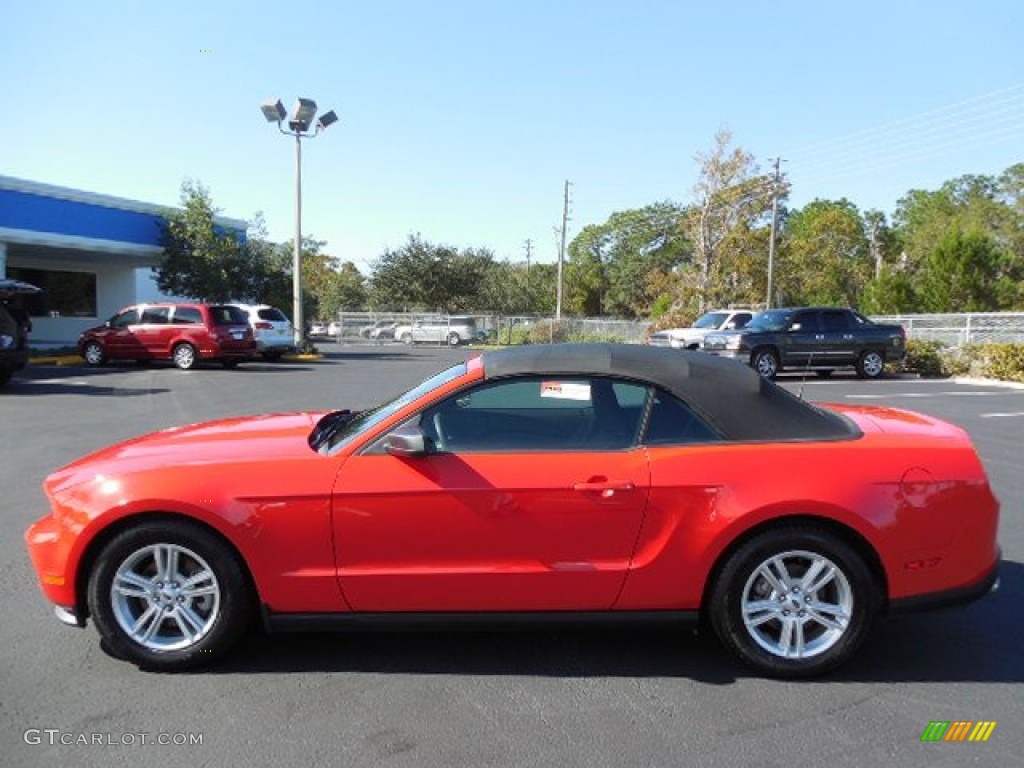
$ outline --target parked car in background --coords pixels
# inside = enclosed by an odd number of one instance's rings
[[[703,340],[703,351],[749,363],[762,376],[770,379],[785,368],[811,370],[821,377],[829,376],[836,368],[853,367],[861,378],[878,378],[883,375],[886,363],[902,360],[906,353],[906,335],[902,326],[875,323],[851,309],[828,307],[807,307],[774,309],[758,313],[742,330],[710,332]]]
[[[394,331],[399,325],[397,321],[391,320],[377,320],[371,324],[363,326],[359,331],[359,335],[363,338],[380,340],[385,339],[394,338]]]
[[[191,369],[201,360],[217,361],[229,368],[257,356],[257,347],[247,312],[232,304],[182,303],[155,303],[129,306],[113,316],[104,325],[85,330],[78,339],[78,350],[89,365],[98,366],[109,360],[171,360],[181,370]]]
[[[708,333],[717,330],[728,330],[741,329],[750,321],[754,314],[752,310],[745,309],[739,310],[726,309],[709,311],[699,317],[692,326],[668,329],[656,332],[650,335],[648,343],[653,346],[666,346],[679,349],[698,349]]]
[[[263,304],[258,305],[238,304],[239,308],[246,312],[249,323],[252,328],[258,351],[265,360],[278,360],[285,353],[294,350],[294,328],[287,316],[278,308]]]
[[[417,320],[410,325],[398,325],[394,331],[394,338],[406,344],[423,343],[446,343],[451,346],[457,346],[461,344],[473,342],[478,340],[478,331],[474,318],[466,316],[452,316],[447,317]]]
[[[318,321],[310,324],[308,333],[312,336],[322,336],[327,334],[328,326],[327,322]]]
[[[4,278],[0,282],[0,387],[5,386],[15,373],[26,366],[28,358],[28,341],[31,325],[28,313],[21,304],[19,297],[38,293],[42,290],[31,283]]]

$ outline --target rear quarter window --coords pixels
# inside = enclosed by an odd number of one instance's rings
[[[213,323],[220,326],[231,325],[249,325],[247,312],[238,307],[227,305],[210,306],[210,312]]]
[[[287,322],[288,319],[281,310],[273,307],[262,308],[257,311],[258,319],[274,322]]]

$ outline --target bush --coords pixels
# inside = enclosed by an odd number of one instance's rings
[[[951,375],[943,351],[943,346],[939,341],[919,340],[907,340],[906,349],[906,357],[897,367],[897,371],[915,373],[925,377],[946,377]]]
[[[1008,381],[1024,382],[1024,343],[992,343],[972,344],[954,349],[947,349],[938,341],[908,340],[906,357],[898,370],[905,372],[913,372],[925,377],[968,376]]]
[[[1016,343],[992,343],[986,345],[981,371],[982,377],[1003,380],[1024,382],[1024,344]]]

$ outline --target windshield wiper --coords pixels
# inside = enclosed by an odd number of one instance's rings
[[[361,414],[361,412],[356,412],[346,409],[328,413],[319,419],[309,438],[309,445],[313,450],[317,450],[328,441],[345,425]]]

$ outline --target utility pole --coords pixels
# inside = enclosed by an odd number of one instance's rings
[[[526,258],[527,274],[528,276],[531,264],[532,246],[532,239],[526,239],[524,242],[524,247]]]
[[[774,260],[776,240],[778,200],[780,180],[780,157],[774,157],[774,172],[772,186],[772,208],[767,276],[766,309],[772,309],[773,279]]]
[[[560,321],[562,315],[563,293],[563,269],[566,243],[567,225],[569,218],[569,206],[570,202],[569,193],[570,181],[566,180],[564,183],[564,188],[563,209],[557,269],[556,310],[556,321]]]

